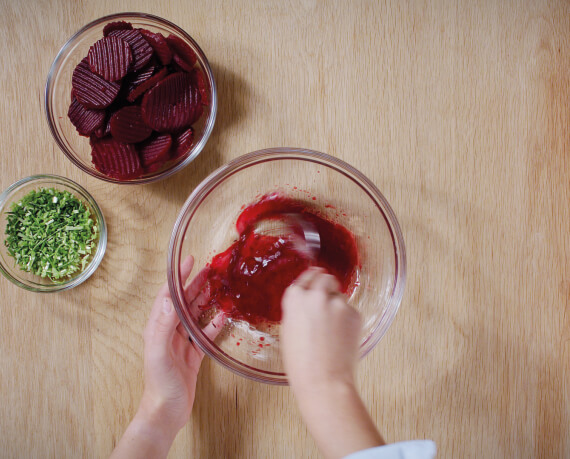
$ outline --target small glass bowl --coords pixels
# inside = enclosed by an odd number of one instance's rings
[[[54,175],[36,175],[21,179],[8,187],[0,196],[0,233],[2,240],[0,244],[0,271],[8,279],[18,286],[34,292],[56,292],[70,289],[81,284],[93,274],[103,258],[107,243],[107,232],[105,220],[99,207],[91,195],[82,187],[76,183],[66,178]],[[4,243],[7,223],[7,213],[11,211],[11,205],[19,201],[26,195],[33,190],[37,191],[42,188],[54,188],[72,193],[88,207],[99,229],[99,235],[96,249],[85,269],[77,273],[68,280],[61,283],[55,283],[49,280],[20,269],[12,256],[10,256]]]
[[[215,121],[217,109],[217,92],[213,74],[206,56],[194,39],[178,26],[162,18],[148,14],[138,13],[120,13],[100,18],[86,25],[72,36],[61,49],[53,62],[48,75],[45,90],[45,108],[48,124],[55,140],[65,155],[80,169],[94,177],[108,182],[120,184],[141,184],[153,182],[170,176],[185,167],[197,157],[204,147],[212,131]],[[168,167],[132,180],[119,180],[102,173],[95,168],[91,160],[91,150],[88,138],[79,135],[67,115],[71,100],[71,77],[76,66],[87,55],[90,48],[94,43],[103,37],[103,29],[106,24],[117,21],[130,22],[134,28],[142,28],[155,32],[160,32],[165,36],[173,34],[179,37],[196,53],[198,65],[206,76],[211,92],[211,100],[209,105],[204,107],[204,112],[199,120],[192,126],[194,130],[194,142],[188,152],[181,156]]]
[[[184,292],[186,280],[181,278],[181,263],[191,254],[195,260],[191,278],[209,263],[214,255],[226,250],[237,238],[235,223],[244,205],[257,201],[261,195],[275,191],[306,202],[322,216],[349,229],[355,236],[360,258],[357,286],[347,302],[361,313],[363,326],[360,341],[360,358],[369,353],[387,331],[397,312],[403,295],[406,273],[406,257],[403,237],[395,215],[387,201],[373,183],[361,173],[343,161],[319,152],[290,148],[275,148],[246,154],[221,167],[204,180],[191,194],[183,207],[175,224],[170,243],[167,268],[169,285],[174,304],[182,322],[194,341],[211,357],[235,373],[260,382],[287,385],[279,348],[279,324],[262,330],[240,321],[225,321],[221,333],[211,340],[204,331],[212,323],[215,328],[219,323],[215,311],[202,311],[188,304]]]

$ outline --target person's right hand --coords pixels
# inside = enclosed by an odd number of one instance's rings
[[[361,327],[361,321],[358,312],[347,304],[345,298],[339,291],[339,284],[335,277],[327,273],[322,269],[313,267],[306,271],[285,291],[282,302],[283,315],[281,327],[282,352],[286,373],[293,390],[329,384],[333,381],[353,384],[355,367],[358,357],[359,344],[358,340]]]
[[[326,458],[341,458],[351,453],[383,444],[383,439],[376,428],[356,390],[354,380],[355,367],[358,359],[359,339],[361,320],[356,310],[349,306],[340,291],[336,278],[319,268],[311,268],[302,274],[285,292],[282,302],[283,315],[281,325],[282,354],[286,373],[298,403],[302,415],[319,448]]]

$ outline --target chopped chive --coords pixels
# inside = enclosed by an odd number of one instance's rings
[[[37,191],[33,190],[17,202],[12,204],[11,209],[7,214],[6,238],[4,242],[9,254],[15,259],[15,264],[23,270],[42,277],[47,277],[56,284],[64,282],[77,272],[85,270],[98,238],[98,227],[91,214],[90,210],[77,198],[72,193],[51,188],[42,188]]]

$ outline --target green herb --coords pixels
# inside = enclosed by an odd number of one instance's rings
[[[23,270],[59,283],[66,281],[76,272],[84,270],[90,260],[95,249],[99,231],[88,207],[71,193],[51,188],[42,188],[37,191],[32,191],[19,201],[11,205],[11,212],[7,213],[6,239],[5,244],[10,255],[14,258],[17,265]]]

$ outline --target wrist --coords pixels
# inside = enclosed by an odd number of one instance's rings
[[[359,397],[354,383],[351,378],[345,378],[341,379],[332,379],[327,382],[326,381],[293,385],[292,388],[298,403],[300,411],[306,421],[311,420],[316,421],[327,414],[327,412],[333,412],[349,401]]]
[[[160,404],[152,401],[143,395],[139,408],[131,423],[138,433],[143,435],[159,447],[166,447],[168,451],[176,436],[180,428],[176,426],[175,422],[168,419],[168,417]]]
[[[296,396],[300,400],[312,400],[322,402],[338,400],[340,398],[350,396],[357,393],[353,376],[352,374],[348,373],[341,376],[318,377],[306,378],[291,381],[291,386]]]
[[[151,457],[159,459],[166,458],[175,436],[165,434],[159,425],[139,410],[127,428],[121,439],[115,448],[111,455],[111,459],[120,459],[146,457]]]

